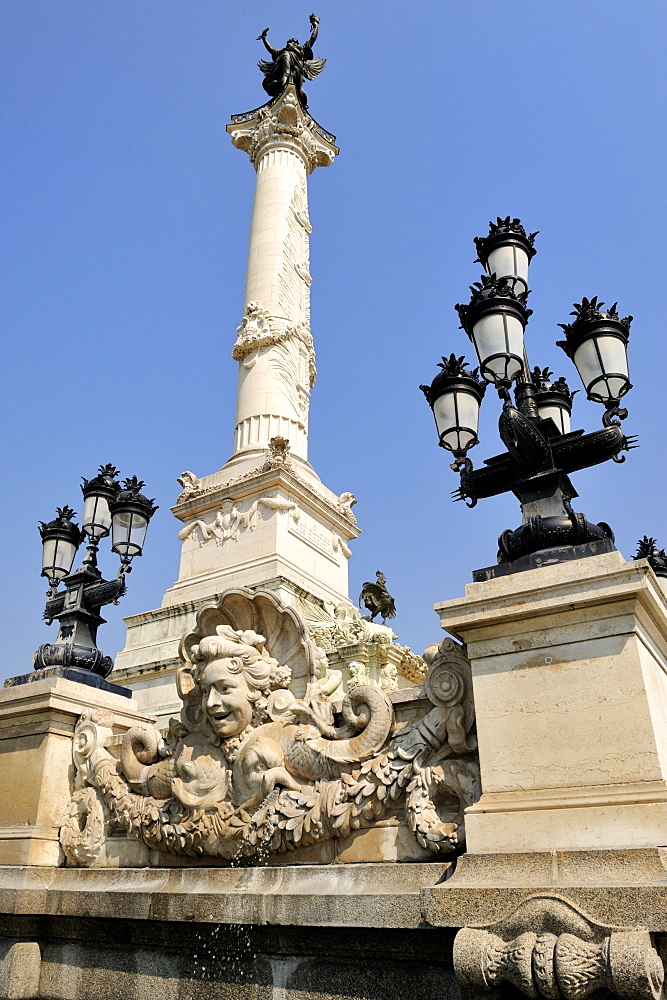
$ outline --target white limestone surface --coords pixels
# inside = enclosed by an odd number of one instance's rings
[[[166,720],[176,707],[174,676],[181,636],[192,628],[197,610],[232,587],[267,587],[292,605],[347,602],[349,542],[359,534],[347,494],[347,505],[322,483],[307,459],[308,409],[316,369],[310,318],[308,175],[317,167],[332,163],[338,151],[332,138],[301,107],[292,86],[276,100],[249,114],[235,116],[228,128],[233,144],[247,153],[257,173],[243,311],[231,357],[239,363],[234,452],[219,472],[199,478],[189,471],[180,478],[185,490],[173,511],[182,524],[178,533],[182,545],[178,579],[165,593],[161,608],[128,618],[127,642],[116,660],[116,680],[133,688],[142,705]]]
[[[472,667],[483,796],[468,812],[466,823],[469,849],[473,852],[600,849],[661,846],[667,839],[667,601],[646,561],[626,563],[618,551],[608,554],[468,585],[465,598],[436,605],[443,628],[465,642]]]
[[[307,176],[315,167],[331,163],[339,150],[301,107],[293,87],[289,87],[275,102],[227,126],[234,144],[248,153],[257,173],[251,227],[243,314],[232,356],[239,362],[234,454],[262,451],[274,436],[287,438],[295,457],[307,459],[307,428],[310,391],[315,381],[315,358],[310,325],[310,287],[309,236],[312,229],[308,212]]]
[[[72,762],[72,742],[75,725],[84,710],[95,709],[104,713],[105,722],[114,732],[121,733],[138,723],[151,724],[154,719],[139,712],[135,701],[115,693],[102,690],[61,677],[54,676],[0,689],[0,865],[60,865],[64,858],[58,837],[71,796]]]

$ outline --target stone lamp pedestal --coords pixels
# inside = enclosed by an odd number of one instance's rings
[[[84,684],[66,675],[80,672],[59,668],[38,671],[7,681],[0,695],[0,866],[58,866],[64,864],[64,855],[59,840],[59,831],[66,818],[72,791],[72,743],[76,725],[84,712],[94,712],[114,734],[122,734],[135,725],[150,725],[153,720],[139,712],[128,691],[108,683],[91,673]]]
[[[667,816],[667,598],[647,560],[627,562],[615,551],[468,585],[465,598],[436,605],[443,627],[466,643],[472,671],[483,795],[466,812],[467,850],[448,882],[421,890],[424,918],[432,927],[458,928],[453,947],[453,970],[466,998],[512,984],[523,995],[548,1000],[582,1000],[602,988],[626,1000],[659,1000],[664,980],[661,952],[667,927]]]
[[[435,605],[443,628],[465,643],[472,668],[483,795],[466,813],[467,849],[473,855],[521,852],[613,850],[658,847],[667,844],[667,598],[646,559],[627,563],[618,551],[468,585],[465,597]]]

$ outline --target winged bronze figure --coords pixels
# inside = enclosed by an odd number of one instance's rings
[[[300,44],[297,38],[288,39],[284,48],[276,49],[267,41],[268,27],[257,38],[262,41],[271,56],[271,61],[260,60],[258,65],[264,76],[262,86],[270,97],[278,97],[290,84],[295,86],[298,98],[304,110],[308,107],[307,97],[303,89],[303,79],[312,80],[321,72],[326,62],[325,58],[313,58],[313,46],[318,36],[319,18],[310,14],[311,34],[307,42]]]

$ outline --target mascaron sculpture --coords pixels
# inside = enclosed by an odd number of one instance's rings
[[[463,842],[463,810],[480,796],[470,667],[460,647],[449,638],[430,650],[430,667],[424,687],[430,706],[417,721],[398,725],[389,694],[375,686],[359,685],[345,695],[338,713],[319,688],[318,678],[325,675],[326,658],[313,642],[300,615],[268,593],[236,589],[198,613],[196,628],[182,639],[178,689],[183,705],[179,722],[172,718],[166,740],[157,729],[133,727],[124,735],[118,760],[109,722],[100,712],[88,711],[81,717],[74,736],[75,790],[60,840],[70,861],[81,866],[94,863],[101,851],[108,822],[155,850],[177,855],[240,859],[281,852],[348,835],[391,815],[406,823],[420,845],[436,854],[455,851]]]

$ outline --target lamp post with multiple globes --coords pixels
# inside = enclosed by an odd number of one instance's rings
[[[72,521],[76,514],[70,507],[57,508],[55,520],[39,524],[42,543],[42,574],[50,583],[44,615],[48,625],[56,618],[61,625],[55,643],[41,645],[32,658],[35,669],[57,666],[84,669],[105,677],[111,672],[114,660],[103,655],[96,645],[97,628],[105,622],[98,612],[104,605],[117,602],[126,590],[125,577],[130,571],[133,558],[142,554],[145,536],[149,521],[157,509],[154,502],[141,494],[144,483],[133,477],[125,480],[122,485],[117,480],[118,470],[110,464],[100,467],[98,475],[90,480],[83,480],[84,509],[81,529]],[[117,578],[105,581],[96,563],[100,541],[111,533],[112,551],[119,555],[121,563]],[[85,539],[87,544],[82,566],[72,572],[76,551]],[[64,592],[58,589],[61,582],[66,586]]]
[[[536,251],[533,244],[537,233],[527,234],[519,219],[505,218],[491,224],[488,236],[475,239],[479,260],[485,271],[479,283],[472,284],[470,302],[456,306],[462,326],[475,348],[479,366],[472,371],[462,356],[445,358],[431,386],[421,386],[433,411],[440,445],[454,454],[452,469],[460,474],[460,487],[453,495],[472,507],[479,499],[511,491],[519,498],[524,518],[518,529],[504,531],[499,538],[498,567],[476,571],[474,579],[486,579],[499,574],[593,554],[613,548],[614,533],[606,523],[593,524],[572,509],[571,502],[577,495],[568,474],[610,460],[624,462],[622,451],[632,448],[635,439],[624,436],[619,422],[628,415],[619,402],[630,388],[626,350],[632,317],[620,318],[615,305],[606,310],[597,297],[575,304],[572,323],[561,325],[566,339],[557,342],[577,367],[588,398],[604,405],[603,429],[592,433],[569,429],[573,395],[563,377],[554,381],[549,368],[530,368],[524,344],[525,329],[532,312],[527,306],[529,264]],[[483,468],[475,470],[467,452],[476,445],[480,407],[488,384],[494,385],[503,403],[498,432],[508,451],[485,461]]]

